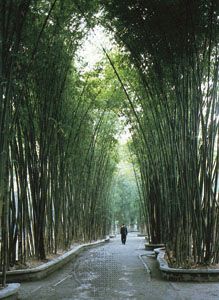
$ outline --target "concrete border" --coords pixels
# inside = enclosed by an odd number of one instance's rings
[[[154,252],[156,259],[160,252],[161,252],[165,251],[165,247],[159,247],[161,248],[156,248],[155,247]]]
[[[218,282],[219,280],[219,269],[209,269],[211,268],[205,269],[189,269],[173,268],[169,267],[167,262],[164,257],[165,253],[162,248],[160,251],[157,251],[160,249],[156,249],[156,253],[158,253],[157,258],[157,260],[159,264],[159,269],[161,270],[163,277],[164,278],[170,281],[182,281],[203,282]]]
[[[7,271],[7,282],[18,282],[39,280],[46,277],[47,276],[60,268],[66,264],[75,257],[81,252],[87,248],[94,246],[97,246],[110,240],[111,239],[107,238],[102,240],[101,240],[91,243],[84,244],[77,246],[71,250],[48,262],[34,268],[15,270],[11,271]],[[0,271],[0,276],[2,276],[2,274]]]
[[[8,285],[4,288],[0,290],[0,299],[5,299],[10,300],[8,299],[12,300],[17,299],[18,295],[18,292],[20,285],[19,283],[12,283],[10,284],[6,284]]]
[[[145,243],[145,249],[151,251],[152,251],[157,248],[160,248],[166,246],[163,244],[157,244]]]

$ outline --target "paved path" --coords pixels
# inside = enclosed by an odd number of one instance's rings
[[[126,245],[122,245],[119,236],[103,246],[99,246],[88,250],[80,254],[78,258],[65,266],[65,267],[49,276],[44,280],[21,284],[21,289],[19,299],[68,300],[77,300],[81,299],[90,300],[94,299],[105,300],[126,300],[130,299],[135,300],[204,300],[214,300],[219,299],[219,283],[204,283],[200,284],[188,283],[174,283],[168,282],[162,279],[155,259],[151,256],[152,252],[145,251],[144,246],[145,240],[141,237],[137,237],[137,233],[129,233]],[[142,260],[138,257],[142,255],[147,254]],[[152,273],[147,272],[148,267]]]

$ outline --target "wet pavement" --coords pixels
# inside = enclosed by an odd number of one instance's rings
[[[19,294],[19,299],[68,300],[84,299],[87,300],[97,299],[116,300],[145,300],[149,299],[154,300],[214,300],[219,299],[219,283],[195,283],[167,282],[161,277],[156,260],[153,256],[152,252],[144,250],[145,238],[137,236],[137,233],[128,233],[126,246],[121,243],[119,235],[108,243],[85,251],[76,258],[61,269],[55,272],[43,280],[21,284],[21,288]]]

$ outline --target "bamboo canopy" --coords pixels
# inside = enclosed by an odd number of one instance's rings
[[[165,243],[171,265],[184,267],[194,264],[205,264],[218,263],[219,255],[218,222],[219,218],[218,203],[218,78],[218,38],[216,8],[216,1],[134,1],[130,0],[125,3],[114,1],[102,1],[105,8],[105,17],[108,21],[107,26],[113,30],[116,38],[121,45],[126,46],[126,50],[138,73],[138,85],[133,84],[133,79],[125,77],[122,72],[115,71],[127,96],[130,109],[129,117],[133,135],[133,151],[137,158],[141,176],[141,192],[150,242],[155,243]],[[112,66],[116,69],[115,64],[111,61]]]
[[[47,255],[70,247],[73,242],[95,240],[103,237],[110,232],[112,221],[112,205],[111,186],[118,161],[117,150],[118,116],[123,116],[129,126],[132,138],[129,147],[132,157],[138,187],[141,218],[146,226],[151,243],[165,243],[170,266],[185,267],[200,264],[214,264],[219,262],[219,245],[218,172],[219,168],[218,101],[218,41],[216,1],[181,1],[136,1],[132,0],[122,1],[110,0],[92,1],[50,0],[46,1],[14,0],[10,1],[2,0],[0,6],[0,218],[1,225],[0,263],[3,274],[2,284],[6,285],[6,270],[18,264],[25,264],[29,258],[46,259]],[[102,24],[113,33],[117,42],[117,55],[109,53],[104,49],[106,60],[93,71],[87,73],[76,68],[76,54],[87,32],[97,24]]]
[[[1,85],[0,94],[1,99],[0,114],[0,210],[1,232],[1,269],[3,273],[3,286],[6,282],[6,270],[17,264],[25,264],[28,259],[33,258],[44,260],[48,255],[70,247],[73,242],[95,240],[105,237],[111,226],[109,215],[110,208],[109,192],[116,161],[115,154],[114,115],[95,105],[97,93],[85,78],[80,78],[74,64],[76,50],[85,32],[81,22],[81,14],[71,1],[1,1],[0,8],[1,13],[0,74]],[[91,14],[91,7],[87,7],[87,15]]]

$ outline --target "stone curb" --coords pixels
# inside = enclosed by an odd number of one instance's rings
[[[145,249],[151,251],[152,251],[157,248],[163,247],[166,245],[162,244],[155,244],[145,243]]]
[[[173,268],[169,267],[167,262],[164,257],[165,253],[166,252],[162,250],[164,249],[156,249],[157,256],[157,260],[159,264],[159,268],[161,271],[164,278],[170,281],[184,281],[205,282],[212,282],[219,281],[219,269],[189,269]]]
[[[165,252],[165,247],[159,247],[161,248],[156,248],[153,250],[156,258],[158,257],[159,253],[163,252],[164,250]]]
[[[101,244],[107,242],[109,242],[110,238],[106,238],[106,239],[101,240],[91,243],[83,244],[78,246],[58,257],[46,263],[36,267],[37,268],[32,268],[19,270],[7,271],[7,282],[19,282],[35,280],[39,280],[47,276],[57,270],[63,266],[75,257],[82,251],[86,248],[87,248]],[[1,277],[1,272],[0,275]]]
[[[4,289],[0,290],[0,299],[6,299],[8,300],[17,299],[18,293],[18,292],[20,285],[19,283],[13,283],[11,284],[7,284],[7,285]]]

